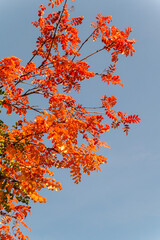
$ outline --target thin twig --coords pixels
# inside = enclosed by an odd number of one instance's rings
[[[109,48],[115,43],[113,42],[107,46],[105,46],[102,48],[94,52],[82,59],[79,61],[83,61],[93,55],[105,49],[107,50]]]
[[[83,61],[90,57],[91,56],[105,49],[105,47],[102,48],[98,50],[97,50],[89,55],[78,61]]]
[[[21,97],[28,96],[28,95],[34,94],[34,93],[39,93],[40,90],[40,88],[38,88],[36,89],[36,87],[32,89],[27,90],[25,93],[21,95]],[[33,89],[35,89],[34,91]],[[31,90],[33,90],[32,92]],[[31,91],[31,92],[30,91]]]
[[[104,115],[106,113],[101,112],[89,111],[86,113],[92,113],[99,114],[103,114]],[[85,113],[84,112],[84,114],[85,114]]]
[[[79,52],[86,42],[91,38],[93,34],[98,28],[96,28],[88,37],[81,45],[77,51],[78,52]],[[75,61],[74,60],[76,56],[74,56],[71,61]]]
[[[89,109],[94,109],[105,108],[102,106],[98,107],[84,107],[82,108]]]
[[[35,85],[30,83],[24,82],[23,83],[23,84],[32,85],[30,86],[35,86]]]

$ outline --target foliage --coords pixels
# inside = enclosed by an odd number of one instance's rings
[[[25,66],[22,66],[19,58],[13,56],[4,58],[0,62],[0,92],[1,98],[0,103],[1,107],[6,109],[6,114],[10,115],[14,113],[20,118],[11,128],[1,120],[0,124],[0,212],[2,216],[1,221],[2,226],[0,227],[1,239],[29,239],[22,234],[20,227],[20,223],[27,227],[23,221],[30,209],[29,200],[38,201],[41,203],[46,202],[46,198],[37,193],[43,188],[57,191],[62,189],[61,184],[54,179],[53,167],[60,169],[65,168],[70,170],[71,176],[77,185],[81,180],[82,174],[86,173],[89,175],[91,171],[99,171],[101,164],[107,163],[106,157],[98,154],[99,147],[110,147],[105,143],[101,142],[100,138],[101,134],[110,130],[110,127],[117,128],[122,124],[124,131],[128,135],[129,123],[136,123],[140,121],[139,115],[130,115],[124,114],[120,111],[117,112],[112,109],[117,102],[116,97],[104,95],[101,99],[101,107],[87,108],[76,102],[73,97],[69,94],[71,90],[80,91],[81,82],[87,79],[92,78],[98,75],[102,81],[108,84],[113,84],[123,86],[119,77],[114,74],[119,55],[122,54],[126,56],[133,54],[134,50],[133,46],[135,39],[129,40],[129,36],[131,32],[131,27],[122,32],[114,26],[108,26],[112,20],[111,16],[105,17],[101,14],[97,14],[96,21],[91,24],[93,31],[82,43],[78,35],[78,28],[82,23],[83,17],[70,18],[69,12],[67,8],[67,0],[58,0],[54,1],[50,0],[48,5],[53,9],[60,4],[62,4],[62,10],[50,13],[44,18],[46,7],[42,4],[38,13],[38,20],[33,22],[33,25],[40,30],[40,34],[37,40],[35,49],[32,57]],[[111,54],[111,64],[106,72],[100,73],[90,72],[90,66],[85,60],[101,51]],[[95,43],[100,36],[103,47],[82,58],[80,51],[87,41],[92,39]],[[31,96],[42,96],[48,104],[47,108],[43,109],[43,105],[35,106],[31,104]],[[34,121],[28,120],[27,114],[30,109],[35,113],[35,117]],[[40,64],[36,66],[34,61],[37,56],[41,58]],[[45,137],[51,141],[52,146],[50,148],[44,140]],[[111,124],[106,124],[106,116],[112,120]],[[80,136],[82,137],[83,142],[81,145]],[[99,108],[101,113],[96,112]]]

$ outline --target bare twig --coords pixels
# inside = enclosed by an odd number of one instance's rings
[[[91,56],[92,56],[97,53],[105,49],[107,50],[109,48],[113,45],[114,45],[114,42],[113,42],[107,46],[105,46],[102,48],[90,54],[84,58],[79,61],[84,61],[85,60]]]
[[[93,34],[98,28],[96,28],[88,37],[81,45],[77,51],[78,52],[79,52],[86,42],[91,38]],[[73,62],[74,60],[76,56],[75,55],[72,59]]]
[[[83,107],[86,109],[96,109],[105,108],[102,106],[98,107]]]
[[[21,95],[21,97],[27,96],[35,93],[39,93],[40,89],[41,88],[36,88],[35,86],[35,88],[27,90],[24,94]]]
[[[92,53],[80,60],[80,61],[84,61],[85,60],[91,56],[105,49],[105,47],[104,47],[100,49],[95,51],[95,52]]]

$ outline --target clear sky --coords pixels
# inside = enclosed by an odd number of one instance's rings
[[[98,78],[90,82],[83,84],[82,92],[78,97],[80,102],[96,105],[98,97],[105,94],[109,95],[114,94],[118,99],[118,103],[117,108],[130,114],[139,114],[142,120],[141,124],[132,127],[127,137],[121,130],[115,131],[114,130],[103,136],[103,140],[109,144],[112,148],[102,152],[108,159],[108,163],[102,167],[101,173],[94,173],[89,176],[84,176],[80,185],[75,185],[69,176],[69,172],[61,170],[55,172],[55,176],[56,180],[61,181],[63,188],[62,192],[53,192],[43,191],[48,200],[46,204],[32,204],[32,215],[28,217],[27,222],[32,229],[31,233],[26,231],[31,240],[112,240],[160,240],[160,126],[160,103],[159,99],[160,85],[160,79],[159,75],[160,67],[160,0],[92,0],[78,0],[74,2],[69,1],[70,6],[74,5],[75,11],[70,14],[74,16],[84,16],[86,20],[81,28],[81,36],[84,40],[91,31],[89,24],[93,21],[97,13],[101,12],[105,15],[112,15],[113,20],[112,24],[118,27],[122,30],[126,27],[132,27],[133,31],[131,37],[137,40],[135,46],[136,52],[133,57],[126,58],[122,56],[119,62],[117,71],[121,78],[124,87],[115,86],[108,88],[101,84]],[[31,53],[35,46],[35,40],[37,35],[37,31],[31,24],[32,21],[37,19],[37,11],[40,4],[45,4],[48,0],[0,0],[0,18],[1,40],[0,58],[11,56],[16,56],[23,60],[24,65],[30,58]],[[106,55],[100,54],[90,59],[91,63],[95,65],[95,68],[102,70],[108,66],[109,60]],[[85,51],[90,51],[90,45],[87,46]]]

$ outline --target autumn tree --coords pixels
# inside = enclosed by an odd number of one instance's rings
[[[112,20],[111,16],[103,16],[101,13],[97,14],[95,22],[91,23],[92,31],[88,37],[82,42],[78,35],[79,27],[82,23],[84,17],[79,17],[71,18],[67,6],[67,0],[49,0],[50,13],[45,15],[46,6],[41,5],[38,14],[38,20],[32,23],[35,27],[39,29],[40,33],[36,43],[36,48],[32,53],[32,57],[25,66],[21,66],[21,60],[14,56],[4,58],[0,62],[0,92],[1,98],[0,103],[3,113],[6,108],[6,116],[13,114],[17,115],[18,121],[9,127],[4,121],[0,120],[0,203],[1,225],[0,229],[1,239],[29,239],[22,234],[20,227],[21,224],[27,227],[23,220],[25,219],[30,210],[29,201],[44,203],[47,199],[40,195],[39,191],[43,188],[58,191],[62,189],[61,183],[54,179],[54,168],[63,169],[61,168],[70,169],[71,177],[77,185],[81,180],[82,174],[89,174],[93,171],[99,171],[101,164],[107,163],[107,157],[98,154],[100,147],[110,147],[100,140],[101,135],[113,128],[115,129],[122,125],[123,131],[128,135],[129,128],[129,124],[140,122],[138,115],[128,115],[120,111],[115,111],[114,106],[117,102],[116,96],[101,96],[101,105],[98,107],[87,108],[78,102],[71,96],[73,91],[80,92],[81,82],[90,78],[90,80],[96,76],[107,85],[111,84],[123,86],[118,75],[115,75],[116,68],[116,64],[120,55],[128,56],[133,54],[134,50],[133,45],[136,41],[128,39],[132,28],[127,28],[123,31],[110,24]],[[91,71],[90,65],[87,61],[92,57],[102,51],[111,57],[111,63],[106,70],[99,73]],[[81,49],[85,47],[87,42],[92,41],[96,43],[97,39],[101,41],[102,47],[93,52],[89,52],[86,56],[81,57]],[[46,102],[47,107],[37,101],[36,106],[32,104],[31,96],[34,96],[34,103],[37,96],[41,96]],[[33,121],[29,120],[28,115],[28,111],[33,111],[35,116]],[[61,5],[61,10],[55,12],[57,5]],[[40,60],[38,65],[36,61],[37,56]]]

